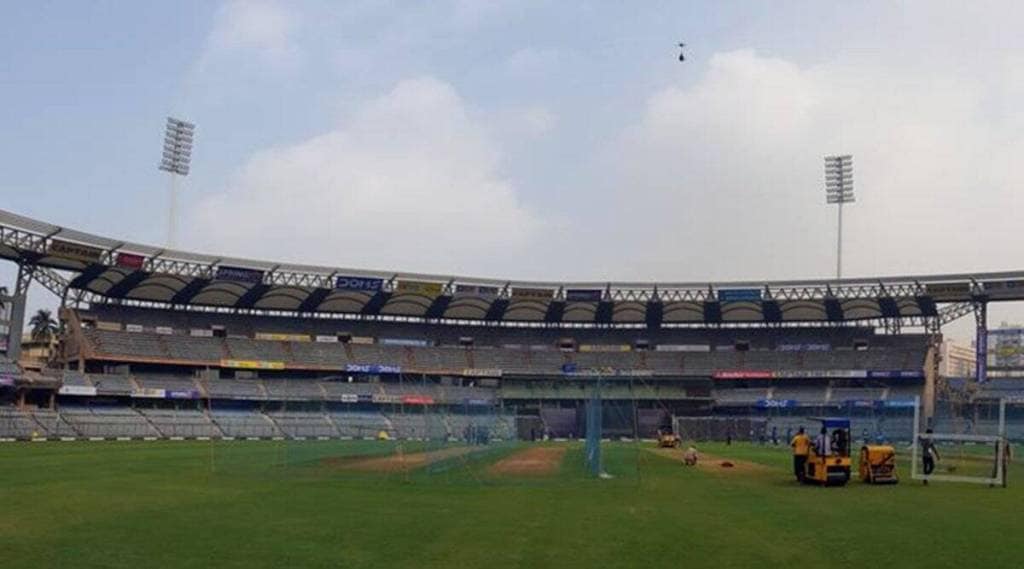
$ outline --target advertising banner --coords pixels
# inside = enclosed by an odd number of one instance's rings
[[[455,297],[480,297],[490,299],[496,298],[499,294],[499,288],[495,286],[470,285],[458,284],[455,288]]]
[[[588,344],[579,345],[579,352],[601,352],[605,353],[616,352],[628,352],[632,349],[630,345],[614,345],[600,344],[596,345]]]
[[[774,376],[773,372],[768,370],[725,370],[721,371],[716,371],[712,373],[712,378],[722,380],[765,379],[772,379]]]
[[[344,371],[348,373],[381,374],[401,374],[401,367],[396,365],[364,364],[347,364]]]
[[[852,399],[843,401],[842,406],[849,408],[874,408],[883,406],[883,402],[879,400],[868,400]]]
[[[78,261],[85,263],[99,263],[103,253],[102,249],[56,239],[52,239],[47,252],[51,256]]]
[[[936,300],[969,300],[971,296],[971,292],[969,283],[934,283],[925,285],[925,294]]]
[[[317,335],[314,340],[318,343],[338,343],[339,341],[337,336],[329,335]]]
[[[548,301],[552,299],[553,294],[553,290],[549,289],[516,287],[512,289],[511,296],[513,300],[529,300]]]
[[[375,344],[375,338],[371,337],[357,336],[353,336],[349,339],[351,344],[366,345],[370,345]]]
[[[982,329],[978,329],[978,337],[977,341],[978,352],[987,353],[988,367],[997,368],[1024,368],[1024,329],[1006,329],[988,330],[987,335],[987,340],[981,340],[983,334]]]
[[[711,352],[711,345],[699,345],[677,344],[659,344],[654,347],[655,351],[668,352]]]
[[[758,302],[762,300],[762,289],[722,289],[716,291],[718,302]]]
[[[97,321],[95,325],[97,329],[101,330],[110,331],[120,331],[122,327],[119,322]]]
[[[173,328],[164,326],[159,326],[155,328],[155,333],[163,335],[173,335],[174,333]]]
[[[221,280],[241,282],[255,284],[259,284],[263,282],[264,275],[263,271],[239,267],[223,266],[218,266],[215,273],[215,280]]]
[[[470,398],[471,399],[465,399],[464,402],[466,405],[475,406],[484,406],[493,404],[491,400]]]
[[[190,329],[190,336],[197,337],[213,337],[213,331],[210,329]]]
[[[133,398],[154,398],[161,399],[165,398],[166,394],[164,389],[152,388],[140,388],[132,391],[131,396]]]
[[[884,402],[884,406],[890,408],[911,408],[915,407],[915,400],[887,400]]]
[[[166,398],[171,399],[198,399],[200,395],[198,390],[193,389],[191,390],[166,390]]]
[[[126,324],[124,329],[128,332],[136,333],[140,333],[144,331],[144,326],[137,324]]]
[[[2,374],[4,375],[0,375],[0,386],[14,387],[15,383],[15,377],[10,375]]]
[[[137,270],[143,268],[145,261],[145,257],[141,255],[121,252],[116,255],[115,262],[116,266],[124,268],[134,269]]]
[[[431,396],[415,395],[406,395],[401,398],[401,402],[404,404],[421,405],[430,405],[434,404],[434,400]]]
[[[383,287],[384,280],[379,278],[347,276],[338,276],[335,280],[335,290],[356,291],[374,293],[380,291]]]
[[[254,369],[281,370],[285,369],[285,363],[281,361],[265,361],[249,360],[221,359],[220,366],[224,368],[245,369]]]
[[[380,338],[378,342],[380,345],[408,347],[427,347],[431,344],[428,340],[420,339],[387,338],[386,338]]]
[[[430,298],[436,297],[442,294],[444,287],[442,283],[418,281],[404,280],[397,283],[396,292],[400,294],[414,294],[424,296]]]
[[[490,368],[467,368],[462,370],[462,375],[467,377],[490,378],[498,378],[502,377],[503,373],[502,369]]]
[[[577,364],[573,363],[564,363],[561,367],[562,372],[566,374],[576,373],[578,369]]]
[[[60,395],[83,396],[94,396],[98,393],[96,387],[75,385],[64,385],[59,388],[58,392]]]
[[[755,405],[759,408],[790,408],[797,407],[798,404],[796,400],[780,399],[758,399]]]
[[[569,302],[600,302],[603,297],[604,291],[600,289],[567,289],[565,292],[565,300]]]
[[[921,379],[924,377],[924,373],[919,370],[867,370],[867,377],[871,379]]]
[[[374,394],[371,398],[373,403],[391,403],[389,404],[401,403],[402,397],[400,396],[384,394]]]
[[[366,403],[374,401],[375,397],[370,394],[357,394],[356,401],[362,403]]]
[[[805,351],[831,351],[831,346],[826,343],[787,343],[777,345],[776,350],[784,352]]]
[[[358,402],[359,398],[357,394],[351,393],[340,394],[340,401],[347,403],[354,403]]]
[[[843,370],[827,369],[825,370],[780,370],[773,372],[775,378],[784,379],[797,379],[818,378],[841,379],[860,379],[868,377],[868,372],[865,370]]]
[[[260,340],[282,341],[301,342],[309,342],[311,338],[307,335],[299,334],[273,333],[263,333],[257,332],[255,335],[255,339]]]

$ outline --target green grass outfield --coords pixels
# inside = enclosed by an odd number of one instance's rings
[[[345,473],[323,465],[323,457],[394,452],[395,443],[383,442],[61,442],[0,444],[0,568],[186,567],[295,568],[305,567],[456,568],[762,567],[1011,568],[1024,566],[1024,485],[1024,468],[1010,469],[1010,489],[934,483],[927,488],[906,479],[898,486],[870,487],[853,482],[846,488],[801,487],[792,482],[785,450],[710,444],[701,449],[725,457],[762,463],[770,468],[742,475],[687,468],[628,443],[605,444],[606,465],[614,480],[588,480],[583,474],[581,445],[571,443],[559,475],[540,480],[492,479],[485,468],[515,447],[497,448],[443,462],[410,474]]]

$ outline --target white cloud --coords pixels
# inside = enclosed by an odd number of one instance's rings
[[[641,120],[615,145],[614,151],[623,166],[615,179],[619,188],[615,210],[627,243],[643,247],[622,268],[628,272],[667,278],[701,279],[824,276],[834,273],[835,209],[824,206],[822,156],[836,151],[855,155],[857,203],[846,210],[844,256],[847,275],[862,275],[1006,268],[1006,259],[978,253],[1006,246],[1007,236],[1016,234],[1016,220],[1002,212],[1020,210],[1024,200],[1015,188],[1013,148],[1019,148],[1024,138],[1004,117],[987,115],[984,96],[995,94],[968,78],[925,68],[909,69],[840,59],[809,67],[743,50],[714,55],[705,74],[690,87],[669,87],[650,96]],[[1019,92],[1020,85],[999,85],[1008,92]]]
[[[287,146],[265,150],[252,157],[241,169],[234,183],[225,191],[204,199],[193,213],[195,247],[217,242],[217,249],[257,257],[358,267],[460,273],[503,273],[501,255],[529,250],[542,222],[518,200],[514,186],[500,173],[501,149],[473,119],[452,87],[431,77],[402,81],[390,92],[356,110],[346,124],[330,132]]]
[[[214,25],[208,37],[206,49],[200,60],[200,68],[204,67],[221,57],[237,55],[243,52],[247,56],[254,54],[264,63],[283,65],[293,62],[299,56],[299,51],[293,40],[298,21],[294,13],[283,5],[273,0],[234,0],[223,5],[218,11]]]

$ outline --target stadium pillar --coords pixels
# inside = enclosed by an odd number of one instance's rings
[[[935,405],[935,395],[938,371],[938,359],[940,356],[940,336],[935,335],[929,338],[928,346],[924,366],[924,371],[925,383],[922,395],[923,418],[925,422],[925,428],[931,427],[933,422]]]
[[[7,356],[10,360],[16,362],[20,359],[21,347],[21,341],[24,328],[28,289],[35,270],[34,263],[19,263],[17,278],[12,298],[10,322],[8,331]]]

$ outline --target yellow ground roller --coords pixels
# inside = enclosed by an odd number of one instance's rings
[[[811,420],[819,421],[824,431],[824,445],[820,445],[817,438],[806,461],[803,483],[827,486],[843,486],[849,481],[851,470],[850,445],[850,420],[843,418],[815,418]]]
[[[893,484],[898,482],[896,467],[896,455],[894,447],[887,445],[864,445],[860,452],[859,475],[862,482],[873,484]]]

